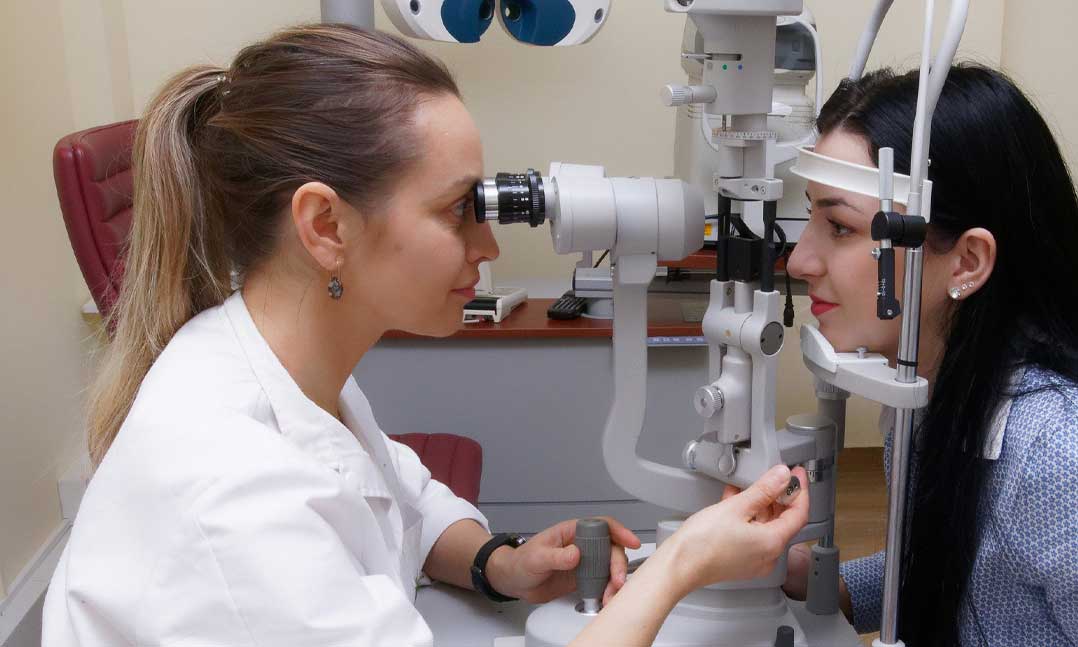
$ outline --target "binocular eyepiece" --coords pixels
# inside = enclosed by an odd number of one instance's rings
[[[546,198],[542,175],[530,168],[525,174],[499,173],[493,178],[488,178],[476,183],[473,192],[473,199],[476,221],[482,223],[489,221],[502,224],[527,223],[532,227],[537,227],[546,221]]]

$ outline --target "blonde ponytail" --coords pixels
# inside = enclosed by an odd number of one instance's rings
[[[144,376],[175,332],[195,314],[224,300],[230,289],[230,269],[224,243],[218,232],[221,220],[207,212],[214,202],[204,188],[194,140],[219,101],[214,98],[223,80],[224,70],[203,66],[189,68],[171,79],[148,108],[139,125],[135,139],[132,162],[135,173],[133,219],[126,255],[122,290],[107,323],[115,333],[90,393],[88,432],[89,453],[95,465],[100,462],[129,411]]]
[[[108,322],[114,336],[101,372],[90,392],[89,451],[95,464],[100,462],[119,430],[150,367],[179,328],[200,311],[221,303],[230,292],[232,271],[239,279],[275,253],[282,217],[296,189],[307,181],[323,182],[360,207],[381,202],[407,167],[420,157],[422,148],[411,118],[420,101],[436,95],[461,95],[445,66],[402,39],[383,33],[333,25],[318,24],[290,28],[240,51],[229,71],[204,66],[190,68],[171,79],[151,104],[139,126],[132,158],[135,175],[134,215],[121,294]]]

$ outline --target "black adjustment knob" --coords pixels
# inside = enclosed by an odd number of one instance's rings
[[[777,630],[774,647],[795,647],[795,633],[792,627],[786,625],[782,625]]]
[[[905,215],[889,211],[880,211],[875,214],[872,221],[870,231],[873,241],[890,240],[895,247],[920,247],[924,242],[927,230],[927,224],[923,217],[914,215]]]

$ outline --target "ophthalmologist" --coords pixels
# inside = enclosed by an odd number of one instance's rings
[[[111,320],[115,334],[90,396],[89,447],[96,469],[46,597],[43,646],[431,646],[432,634],[412,603],[423,576],[498,597],[545,602],[575,589],[574,520],[547,529],[519,547],[492,536],[481,513],[433,479],[411,450],[386,438],[351,373],[367,350],[390,328],[443,337],[457,330],[481,263],[499,252],[489,227],[468,217],[471,186],[484,174],[479,135],[444,65],[397,37],[342,26],[314,25],[288,29],[242,50],[229,68],[193,67],[173,76],[150,104],[139,125],[134,149],[135,203],[123,288]],[[612,575],[604,609],[573,645],[649,645],[673,605],[688,592],[710,583],[767,574],[807,517],[808,497],[800,495],[788,508],[775,502],[792,477],[786,466],[776,466],[749,489],[692,516],[627,582],[624,548],[640,546],[634,534],[611,519]],[[470,570],[485,545],[489,554],[475,583]]]

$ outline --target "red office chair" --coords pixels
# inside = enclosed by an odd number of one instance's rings
[[[58,197],[73,250],[94,300],[103,316],[108,314],[117,299],[123,274],[123,249],[132,220],[133,182],[131,167],[131,153],[137,119],[81,131],[62,138],[54,148],[53,165]],[[411,447],[436,479],[445,484],[458,496],[477,505],[482,467],[482,447],[473,439],[450,434],[403,434],[392,438]]]

